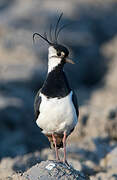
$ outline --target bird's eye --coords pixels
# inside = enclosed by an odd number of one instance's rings
[[[65,54],[62,50],[61,54],[64,58]]]
[[[61,52],[59,52],[61,51],[57,52],[57,56],[61,56]]]

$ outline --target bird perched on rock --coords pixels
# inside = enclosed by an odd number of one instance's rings
[[[78,121],[78,116],[79,114],[77,100],[76,96],[72,89],[70,87],[68,82],[64,71],[64,67],[65,63],[70,63],[74,64],[73,60],[68,59],[69,52],[67,48],[64,46],[60,44],[58,44],[58,36],[60,32],[63,28],[64,26],[59,29],[58,28],[60,21],[61,17],[62,18],[63,12],[59,17],[54,31],[55,39],[53,42],[51,34],[51,27],[50,30],[50,37],[51,41],[47,39],[47,35],[45,32],[44,36],[38,33],[34,33],[33,35],[33,39],[34,41],[36,35],[40,37],[44,40],[49,44],[48,65],[48,71],[46,79],[42,87],[38,92],[35,98],[34,107],[36,122],[42,131],[48,138],[51,144],[55,149],[56,153],[56,160],[60,160],[58,152],[59,147],[60,148],[64,148],[64,157],[63,162],[67,164],[66,157],[66,139],[71,133],[74,129]]]

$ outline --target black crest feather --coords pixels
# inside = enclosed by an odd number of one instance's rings
[[[52,24],[50,24],[49,34],[50,38],[50,40],[48,39],[46,31],[43,36],[42,34],[35,32],[33,35],[33,42],[35,42],[35,36],[38,36],[45,40],[49,45],[58,44],[58,40],[59,34],[61,31],[61,29],[62,31],[64,27],[65,28],[68,24],[67,25],[63,25],[63,26],[59,28],[59,25],[63,15],[63,12],[62,12],[59,17],[56,24],[54,32],[54,36],[53,38],[52,31]]]

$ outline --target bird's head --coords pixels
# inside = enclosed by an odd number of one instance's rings
[[[69,54],[69,52],[67,48],[65,46],[57,44],[54,44],[50,46],[49,49],[49,56],[50,58],[55,57],[57,57],[63,59],[67,58]]]
[[[64,63],[68,63],[66,62],[74,64],[74,62],[72,60],[68,59],[69,51],[65,46],[58,44],[54,44],[50,46],[49,49],[49,59],[53,58],[58,59]]]
[[[58,38],[60,31],[67,25],[64,25],[60,28],[58,29],[60,21],[62,17],[63,13],[61,13],[58,19],[57,23],[55,27],[54,33],[54,37],[52,37],[52,25],[50,26],[50,30],[49,34],[50,36],[50,40],[48,40],[47,35],[45,32],[44,35],[42,35],[38,33],[34,33],[33,36],[33,40],[34,42],[35,38],[36,35],[40,37],[44,40],[49,44],[49,55],[48,53],[49,61],[55,60],[54,61],[55,64],[59,63],[57,64],[63,63],[61,64],[70,63],[74,64],[74,62],[70,59],[68,59],[69,51],[66,47],[58,43]]]

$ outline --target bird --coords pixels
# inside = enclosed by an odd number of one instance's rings
[[[65,25],[58,29],[60,21],[62,17],[63,13],[61,13],[59,17],[55,28],[54,35],[54,39],[53,41],[52,32],[52,27],[50,24],[50,39],[52,40],[49,40],[46,33],[45,32],[43,36],[39,33],[35,32],[33,35],[33,41],[35,40],[35,36],[37,36],[41,38],[48,43],[49,46],[48,51],[48,67],[47,76],[42,86],[38,92],[37,93],[34,102],[34,109],[36,124],[38,125],[42,132],[48,139],[50,141],[51,147],[55,148],[56,156],[56,160],[60,162],[59,152],[57,151],[61,148],[64,148],[64,157],[62,161],[64,163],[68,164],[66,156],[66,141],[67,137],[71,134],[75,127],[78,121],[79,111],[77,99],[77,97],[74,91],[70,86],[66,75],[64,69],[64,65],[67,63],[75,64],[72,60],[68,58],[69,54],[69,50],[65,46],[58,43],[58,37],[60,32],[65,26]]]

